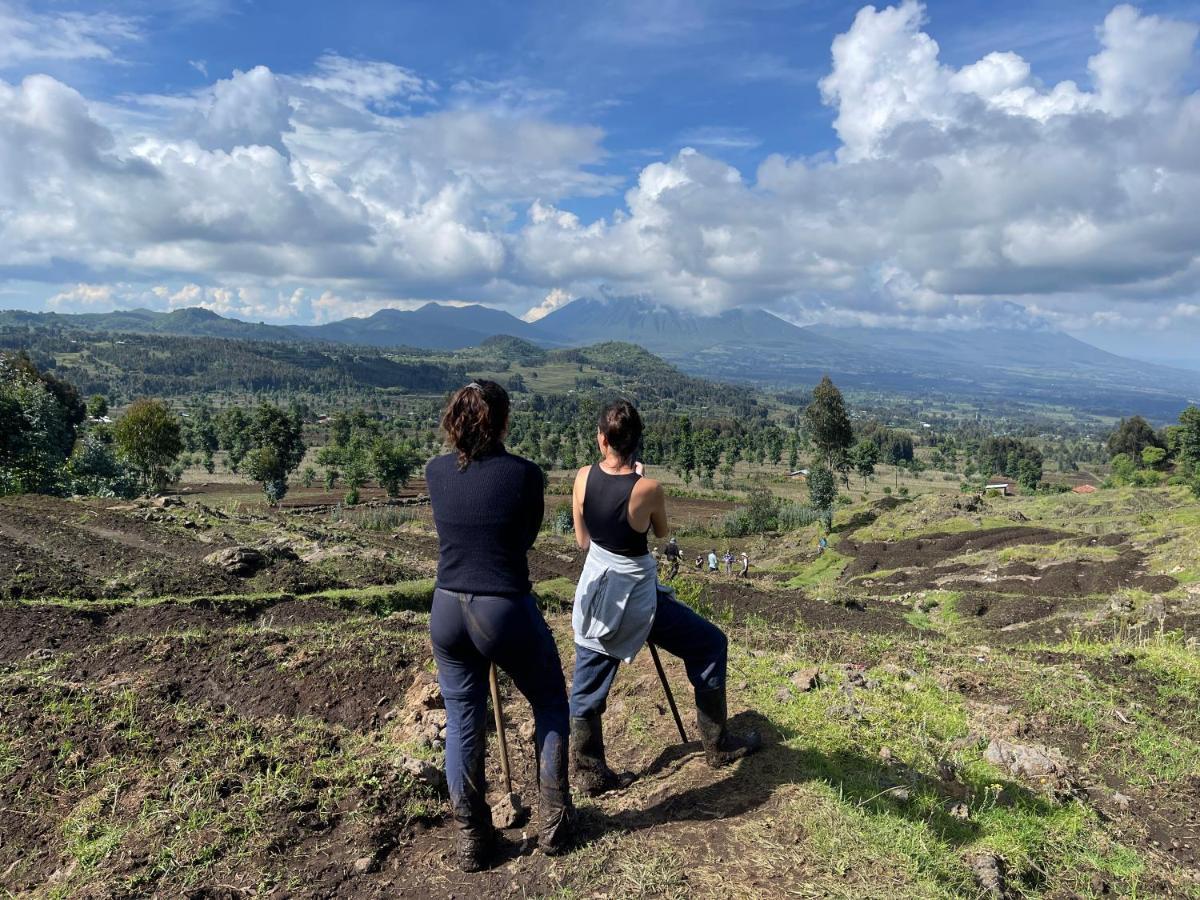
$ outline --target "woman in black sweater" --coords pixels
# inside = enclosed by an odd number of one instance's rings
[[[507,453],[502,443],[508,428],[509,397],[501,386],[488,380],[471,383],[452,396],[441,422],[454,453],[436,457],[426,466],[426,478],[439,540],[438,574],[429,625],[447,717],[446,772],[452,808],[460,832],[459,863],[465,871],[476,871],[486,866],[495,838],[485,794],[484,759],[489,666],[493,662],[507,673],[533,707],[539,783],[540,850],[552,855],[563,850],[571,812],[567,777],[568,707],[563,673],[555,641],[533,598],[526,555],[540,530],[544,511],[542,471],[533,462]]]

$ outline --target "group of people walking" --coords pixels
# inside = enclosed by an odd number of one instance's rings
[[[697,572],[703,572],[707,563],[707,569],[710,574],[717,574],[722,564],[726,576],[734,576],[735,564],[737,568],[736,577],[749,578],[750,559],[747,552],[742,552],[739,558],[729,549],[719,558],[716,549],[712,547],[707,554],[702,553],[695,556],[695,568]],[[671,537],[661,555],[657,546],[653,548],[652,555],[667,580],[671,580],[678,576],[682,552],[675,538]]]
[[[569,782],[589,796],[629,785],[634,777],[612,771],[606,757],[602,724],[609,693],[621,662],[630,663],[647,640],[682,659],[694,692],[698,726],[706,760],[713,768],[727,765],[761,746],[758,735],[734,736],[727,727],[726,687],[727,639],[719,629],[679,601],[659,580],[657,561],[648,546],[648,533],[665,538],[669,528],[664,488],[646,476],[635,455],[642,436],[642,420],[633,404],[621,400],[604,408],[597,425],[598,462],[580,469],[574,481],[572,509],[577,544],[588,553],[576,590],[572,620],[576,658],[569,696],[555,640],[533,598],[526,555],[538,535],[544,513],[542,472],[534,463],[508,453],[504,446],[509,417],[509,396],[498,383],[480,380],[454,393],[441,421],[453,452],[431,460],[425,472],[439,541],[438,574],[429,624],[439,681],[447,711],[446,774],[453,815],[459,830],[458,862],[466,872],[487,867],[496,840],[485,795],[484,769],[486,708],[490,664],[504,670],[531,705],[534,714],[539,798],[539,849],[553,856],[570,846],[573,815]]]

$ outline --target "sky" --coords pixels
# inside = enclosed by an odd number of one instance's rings
[[[1000,4],[962,0],[870,6],[816,0],[717,2],[358,2],[336,6],[269,0],[120,0],[101,4],[0,2],[0,307],[69,312],[200,306],[254,322],[320,322],[430,301],[483,302],[532,319],[580,296],[639,296],[708,314],[739,306],[764,307],[793,321],[920,328],[1054,327],[1132,356],[1200,366],[1200,5],[1180,2],[1121,5],[1070,0]]]

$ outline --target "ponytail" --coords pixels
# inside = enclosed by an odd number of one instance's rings
[[[457,451],[459,471],[464,470],[473,462],[500,449],[509,418],[510,402],[506,390],[494,381],[476,380],[460,389],[452,396],[445,409],[441,424],[447,436],[447,443]]]

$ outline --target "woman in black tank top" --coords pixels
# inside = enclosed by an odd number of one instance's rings
[[[758,735],[736,736],[728,731],[726,699],[727,640],[722,631],[675,598],[672,590],[658,586],[656,561],[648,551],[648,531],[665,538],[668,528],[663,486],[643,477],[636,455],[642,432],[641,417],[629,401],[619,401],[606,407],[598,421],[597,443],[603,458],[577,474],[573,492],[573,512],[577,544],[589,552],[576,588],[572,620],[576,657],[570,697],[570,749],[575,783],[588,795],[627,785],[632,776],[613,773],[606,761],[601,717],[620,661],[630,662],[647,640],[682,659],[695,692],[698,724],[707,762],[715,767],[731,764],[762,745]],[[631,514],[646,518],[645,530],[639,530],[631,521]]]
[[[583,508],[583,518],[592,541],[612,553],[632,558],[648,555],[648,531],[638,531],[629,524],[629,502],[634,489],[642,475],[636,471],[628,474],[610,474],[598,463],[591,466],[587,478]]]

